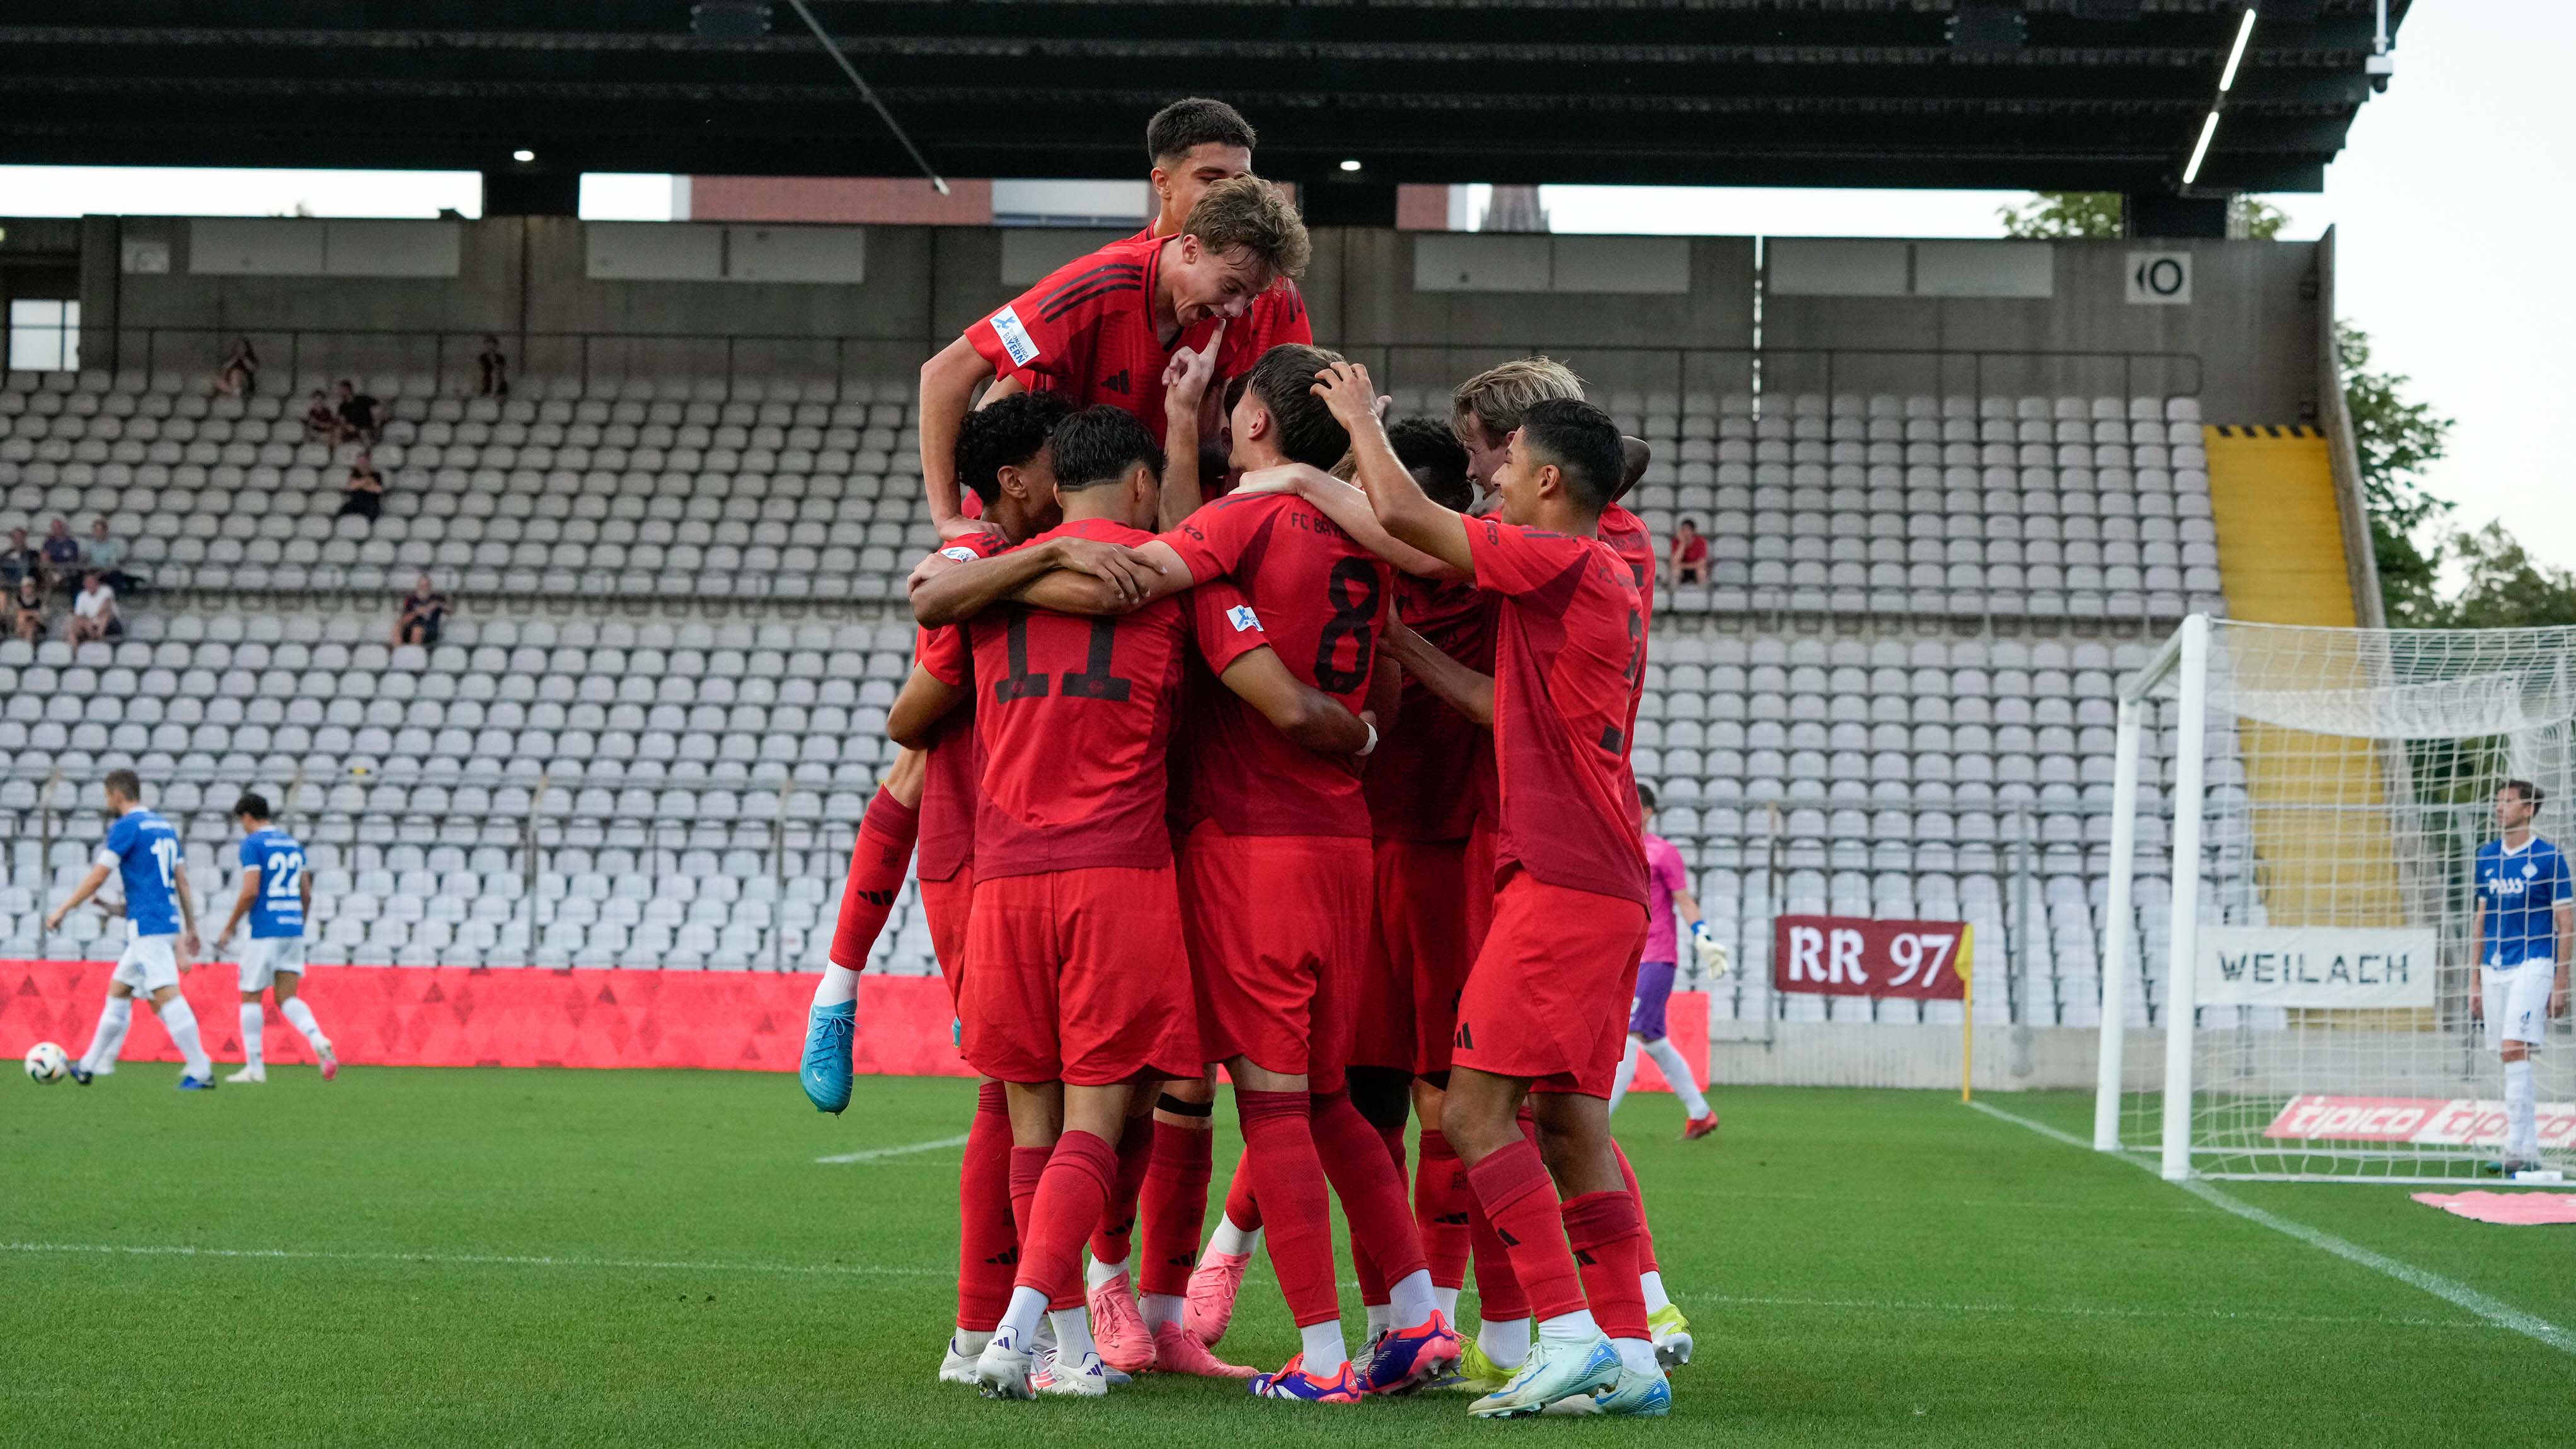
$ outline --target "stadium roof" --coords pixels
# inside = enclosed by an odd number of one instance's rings
[[[1986,187],[2171,192],[2178,184],[2246,8],[2241,0],[1010,0],[810,0],[814,12],[940,172],[963,176],[1126,176],[1140,171],[1142,119],[1164,100],[1199,92],[1234,100],[1261,128],[1264,173],[1322,181],[1358,159],[1365,181]],[[719,0],[400,0],[88,0],[43,23],[0,26],[0,162],[511,169],[522,147],[547,171],[903,175],[912,163],[790,6]],[[2262,0],[2260,20],[2198,183],[2213,190],[2315,191],[2368,92],[2371,0]]]

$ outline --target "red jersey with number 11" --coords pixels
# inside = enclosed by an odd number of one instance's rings
[[[1165,814],[1168,744],[1181,697],[1184,662],[1194,650],[1218,673],[1268,641],[1239,591],[1221,582],[1157,601],[1125,616],[1079,617],[1008,603],[978,615],[964,626],[973,657],[978,735],[983,747],[982,798],[976,829],[976,879],[1097,867],[1155,868],[1172,860]],[[1064,535],[1133,546],[1151,541],[1153,535],[1114,522],[1087,518],[1065,522],[1021,547]]]
[[[1494,731],[1501,798],[1497,864],[1517,863],[1543,883],[1646,903],[1646,879],[1629,762],[1628,726],[1645,653],[1645,613],[1630,568],[1608,544],[1484,518],[1465,521],[1477,586],[1503,596],[1496,622]]]

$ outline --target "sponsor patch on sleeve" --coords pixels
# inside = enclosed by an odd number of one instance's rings
[[[1025,366],[1039,355],[1039,349],[1028,333],[1013,307],[1005,306],[989,318],[989,323],[1015,366]]]
[[[962,562],[970,562],[979,560],[981,555],[971,548],[963,545],[953,545],[943,548],[939,551],[942,556]]]
[[[1236,632],[1263,632],[1261,623],[1254,609],[1248,605],[1237,605],[1228,609],[1225,615]]]

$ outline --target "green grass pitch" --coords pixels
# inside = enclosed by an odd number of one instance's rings
[[[1684,1146],[1669,1097],[1631,1101],[1617,1124],[1645,1182],[1665,1274],[1699,1336],[1668,1422],[1476,1424],[1452,1395],[1329,1410],[1248,1401],[1232,1384],[1148,1378],[1104,1403],[993,1404],[931,1381],[951,1304],[955,1146],[825,1166],[817,1158],[958,1136],[973,1100],[966,1082],[862,1078],[847,1117],[818,1117],[784,1075],[352,1068],[328,1087],[303,1068],[206,1096],[171,1091],[173,1068],[139,1063],[91,1088],[0,1087],[0,1444],[810,1444],[1122,1446],[1489,1443],[1504,1439],[1689,1444],[2565,1444],[2576,1440],[2576,1358],[2413,1287],[2201,1202],[2130,1166],[2068,1147],[1933,1093],[1722,1089],[1720,1135]],[[2560,1326],[2576,1325],[2576,1231],[2483,1227],[2414,1204],[2396,1187],[2250,1185],[2226,1190],[2265,1209],[2482,1291]],[[1254,1269],[1225,1356],[1275,1367],[1296,1341],[1265,1266]],[[1997,1098],[2005,1108],[2080,1131],[2090,1103],[2073,1096]]]

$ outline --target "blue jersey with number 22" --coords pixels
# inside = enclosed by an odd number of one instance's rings
[[[241,844],[240,863],[244,869],[257,868],[260,872],[259,889],[250,913],[250,934],[254,939],[293,938],[303,935],[304,921],[301,891],[307,861],[301,845],[287,833],[272,827],[249,834]]]

